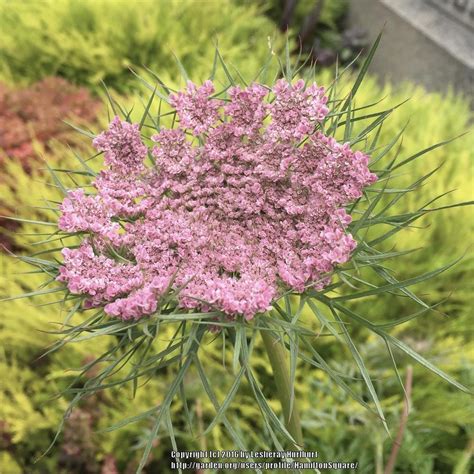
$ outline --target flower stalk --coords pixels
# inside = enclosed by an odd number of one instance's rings
[[[292,404],[290,373],[286,357],[287,352],[283,346],[281,341],[277,338],[269,331],[265,329],[260,331],[273,372],[277,392],[282,408],[285,422],[285,426],[300,448],[304,444],[298,407],[294,395]]]

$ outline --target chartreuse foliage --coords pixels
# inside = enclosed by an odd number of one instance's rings
[[[146,66],[158,73],[168,82],[179,75],[179,69],[171,54],[177,55],[187,69],[195,71],[212,62],[214,51],[213,38],[232,59],[229,67],[238,66],[242,72],[256,70],[263,62],[267,54],[267,45],[260,39],[275,36],[275,25],[261,14],[259,8],[250,2],[239,6],[231,0],[200,2],[189,0],[130,1],[122,0],[58,0],[13,2],[2,0],[0,4],[0,79],[13,83],[32,82],[51,75],[64,77],[74,83],[87,86],[96,91],[102,89],[102,80],[111,88],[124,92],[138,86],[128,69]]]
[[[360,85],[358,79],[348,94],[331,87],[331,112],[324,126],[326,132],[331,129],[371,153],[380,180],[352,209],[354,220],[351,231],[360,242],[354,260],[336,271],[332,285],[321,292],[309,290],[301,297],[289,295],[275,304],[272,311],[255,319],[252,323],[215,321],[216,314],[185,313],[174,308],[171,300],[161,313],[138,322],[124,322],[105,318],[101,311],[78,312],[79,299],[69,294],[63,302],[66,321],[58,347],[69,341],[72,347],[93,348],[93,359],[85,363],[76,380],[70,377],[65,397],[77,408],[88,394],[113,393],[124,383],[137,398],[130,418],[102,417],[101,423],[132,430],[138,426],[147,426],[141,446],[145,451],[140,466],[144,467],[157,437],[169,447],[177,445],[192,449],[197,442],[218,449],[228,446],[240,449],[271,449],[291,446],[288,434],[280,419],[257,329],[272,331],[288,347],[295,400],[302,403],[303,425],[309,447],[323,452],[328,457],[358,458],[368,466],[380,466],[380,454],[391,446],[383,426],[386,420],[391,431],[397,429],[398,401],[404,397],[396,364],[419,363],[414,380],[424,380],[425,391],[442,383],[423,369],[434,372],[447,382],[442,389],[450,407],[459,407],[468,396],[457,390],[451,391],[448,384],[467,392],[465,372],[473,363],[466,357],[464,334],[453,337],[445,327],[441,342],[438,334],[422,334],[430,345],[427,351],[406,329],[412,324],[420,330],[436,316],[431,299],[424,294],[432,289],[431,279],[448,269],[465,268],[466,260],[451,263],[448,259],[462,254],[463,248],[457,240],[454,245],[460,252],[445,252],[441,267],[420,262],[412,266],[416,253],[403,255],[410,247],[413,233],[429,247],[439,238],[447,239],[441,228],[412,230],[411,226],[440,215],[438,223],[450,212],[467,212],[467,206],[435,212],[436,208],[450,205],[450,201],[437,200],[429,186],[438,176],[416,161],[427,158],[420,151],[463,130],[468,112],[454,100],[439,103],[449,115],[450,107],[457,107],[452,134],[445,136],[448,123],[434,137],[426,138],[427,128],[407,127],[402,146],[394,139],[404,126],[392,128],[393,105],[381,102],[367,109],[367,96],[375,103],[383,93],[371,82]],[[66,173],[53,172],[53,185],[45,195],[48,206],[55,207],[61,198],[59,179],[69,188],[71,179],[84,180],[90,172],[80,162]],[[430,419],[433,432],[442,431],[448,420],[453,433],[469,429],[460,418],[455,420],[431,416],[437,409],[434,401],[429,411],[415,421],[408,436],[418,435],[417,428]],[[50,234],[57,212],[45,209],[35,209],[40,222],[23,222],[24,232]],[[58,270],[52,253],[22,259],[38,266],[44,282]],[[430,445],[429,437],[417,437],[403,465],[412,468],[409,454],[420,456]],[[154,127],[160,100],[158,96],[143,117],[144,131]],[[456,150],[467,163],[464,138],[449,145],[449,156]],[[362,433],[377,431],[375,455],[369,451]],[[56,234],[47,244],[49,249],[71,243]],[[464,319],[465,294],[461,291],[455,311]],[[390,270],[402,256],[405,267],[400,278]],[[445,466],[456,463],[446,452],[435,461]],[[205,331],[209,324],[219,324],[222,330],[217,337]],[[26,292],[30,292],[32,280],[16,279]],[[206,437],[196,439],[189,435],[189,425],[196,434],[210,430]],[[60,290],[40,298],[62,299]],[[411,144],[408,138],[413,128],[420,136]],[[426,463],[426,472],[433,472],[433,455]],[[143,408],[142,392],[148,393],[150,403]],[[63,349],[48,355],[59,358],[69,350]],[[423,291],[418,297],[411,290],[421,284]],[[438,177],[448,168],[454,177],[456,166],[440,169]],[[292,77],[291,65],[285,65],[282,71]],[[326,429],[338,436],[342,443],[332,440]],[[25,305],[25,300],[14,300],[7,303]],[[403,106],[416,108],[416,99]],[[54,284],[39,291],[56,290]],[[54,306],[44,306],[52,316]],[[150,386],[136,387],[148,379]],[[389,308],[404,309],[395,314]],[[205,406],[197,409],[196,399]],[[342,420],[348,423],[341,429]]]

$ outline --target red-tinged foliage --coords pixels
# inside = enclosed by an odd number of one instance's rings
[[[35,156],[33,142],[37,141],[47,146],[48,141],[53,138],[68,142],[68,135],[72,129],[63,121],[67,118],[82,122],[93,122],[97,116],[100,106],[100,102],[92,97],[87,89],[74,86],[62,78],[48,77],[27,88],[21,89],[12,89],[0,83],[0,163],[4,155],[20,159],[27,169],[29,167],[28,160]]]
[[[77,139],[77,135],[63,120],[68,119],[80,124],[95,121],[100,108],[100,101],[93,98],[87,89],[74,86],[62,78],[50,77],[44,79],[29,87],[22,89],[10,88],[0,82],[0,168],[5,157],[19,159],[26,170],[30,170],[36,155],[34,142],[41,143],[46,149],[50,140],[54,138],[73,145]],[[7,233],[15,232],[18,226],[15,222],[0,217],[0,251],[5,248],[15,250]],[[2,200],[0,196],[0,214],[10,214],[11,209],[2,205]]]

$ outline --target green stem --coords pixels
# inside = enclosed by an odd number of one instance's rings
[[[282,408],[284,416],[286,428],[295,440],[298,446],[303,447],[303,439],[298,408],[294,396],[292,407],[291,404],[291,393],[290,374],[286,358],[286,351],[281,341],[275,337],[269,330],[263,329],[260,332],[264,343],[273,372],[275,382],[278,395]]]

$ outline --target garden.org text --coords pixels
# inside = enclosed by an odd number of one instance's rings
[[[321,470],[352,469],[358,469],[358,462],[347,461],[317,461],[318,456],[318,452],[296,451],[170,451],[171,461],[170,467],[174,470],[193,469],[249,469],[272,470],[304,469]]]

